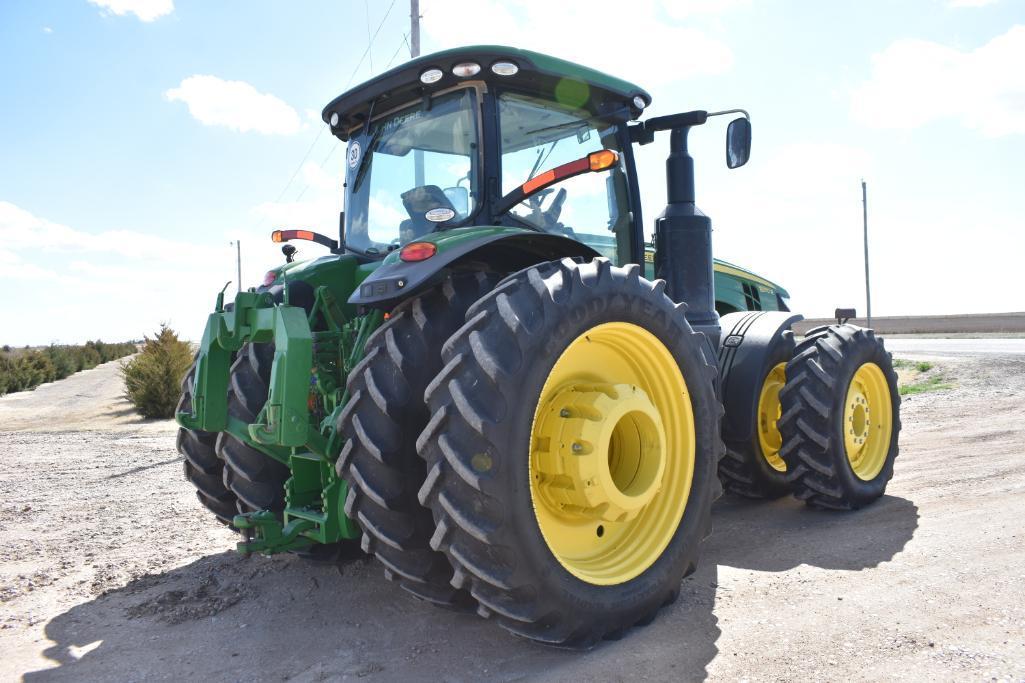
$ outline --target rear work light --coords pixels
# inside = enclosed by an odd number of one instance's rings
[[[400,260],[407,262],[416,262],[423,261],[430,258],[436,254],[437,248],[435,244],[427,242],[412,242],[403,247],[400,253]]]

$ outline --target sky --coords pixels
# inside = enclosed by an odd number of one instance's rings
[[[653,94],[646,117],[696,109],[746,108],[753,118],[753,152],[749,165],[729,172],[724,163],[725,120],[716,119],[690,136],[697,167],[697,205],[714,220],[714,253],[786,286],[794,308],[809,317],[828,316],[836,306],[865,308],[861,184],[868,182],[873,315],[1025,311],[1025,289],[1019,283],[1025,244],[1025,8],[1024,0],[874,0],[823,2],[816,0],[493,0],[421,0],[423,53],[463,45],[496,43],[543,51],[630,79]],[[274,2],[175,0],[0,0],[0,343],[22,345],[139,338],[166,323],[197,340],[219,289],[236,278],[234,241],[241,240],[244,286],[256,285],[283,258],[268,237],[274,227],[308,227],[337,235],[343,149],[318,118],[322,106],[346,89],[408,59],[409,10],[407,0]],[[644,218],[649,230],[665,202],[664,162],[669,140],[662,136],[638,151]],[[300,243],[300,258],[321,255],[320,247]]]

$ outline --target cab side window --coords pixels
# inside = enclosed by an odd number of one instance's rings
[[[561,108],[550,102],[542,102],[520,94],[504,93],[499,96],[502,153],[501,189],[503,196],[543,172],[604,149],[620,152],[615,125],[595,119],[585,112]],[[530,196],[509,211],[515,221],[581,241],[616,263],[629,259],[630,220],[627,179],[621,162],[608,171],[582,174],[562,181]]]

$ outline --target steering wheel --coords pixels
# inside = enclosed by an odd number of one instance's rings
[[[557,224],[567,196],[567,190],[564,188],[560,188],[548,209],[544,211],[545,220],[553,224]]]

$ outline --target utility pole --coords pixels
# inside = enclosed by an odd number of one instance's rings
[[[414,59],[420,56],[420,15],[419,0],[410,0],[410,58]],[[416,186],[420,187],[426,184],[425,178],[424,155],[422,150],[414,150],[414,181]]]
[[[863,211],[863,228],[864,250],[865,280],[866,297],[867,319],[867,327],[871,328],[872,324],[872,316],[870,286],[869,261],[868,234],[867,203],[867,185],[863,178],[861,184],[862,189]]]
[[[410,0],[410,16],[411,22],[410,39],[410,55],[412,59],[420,56],[420,19],[419,0]]]

